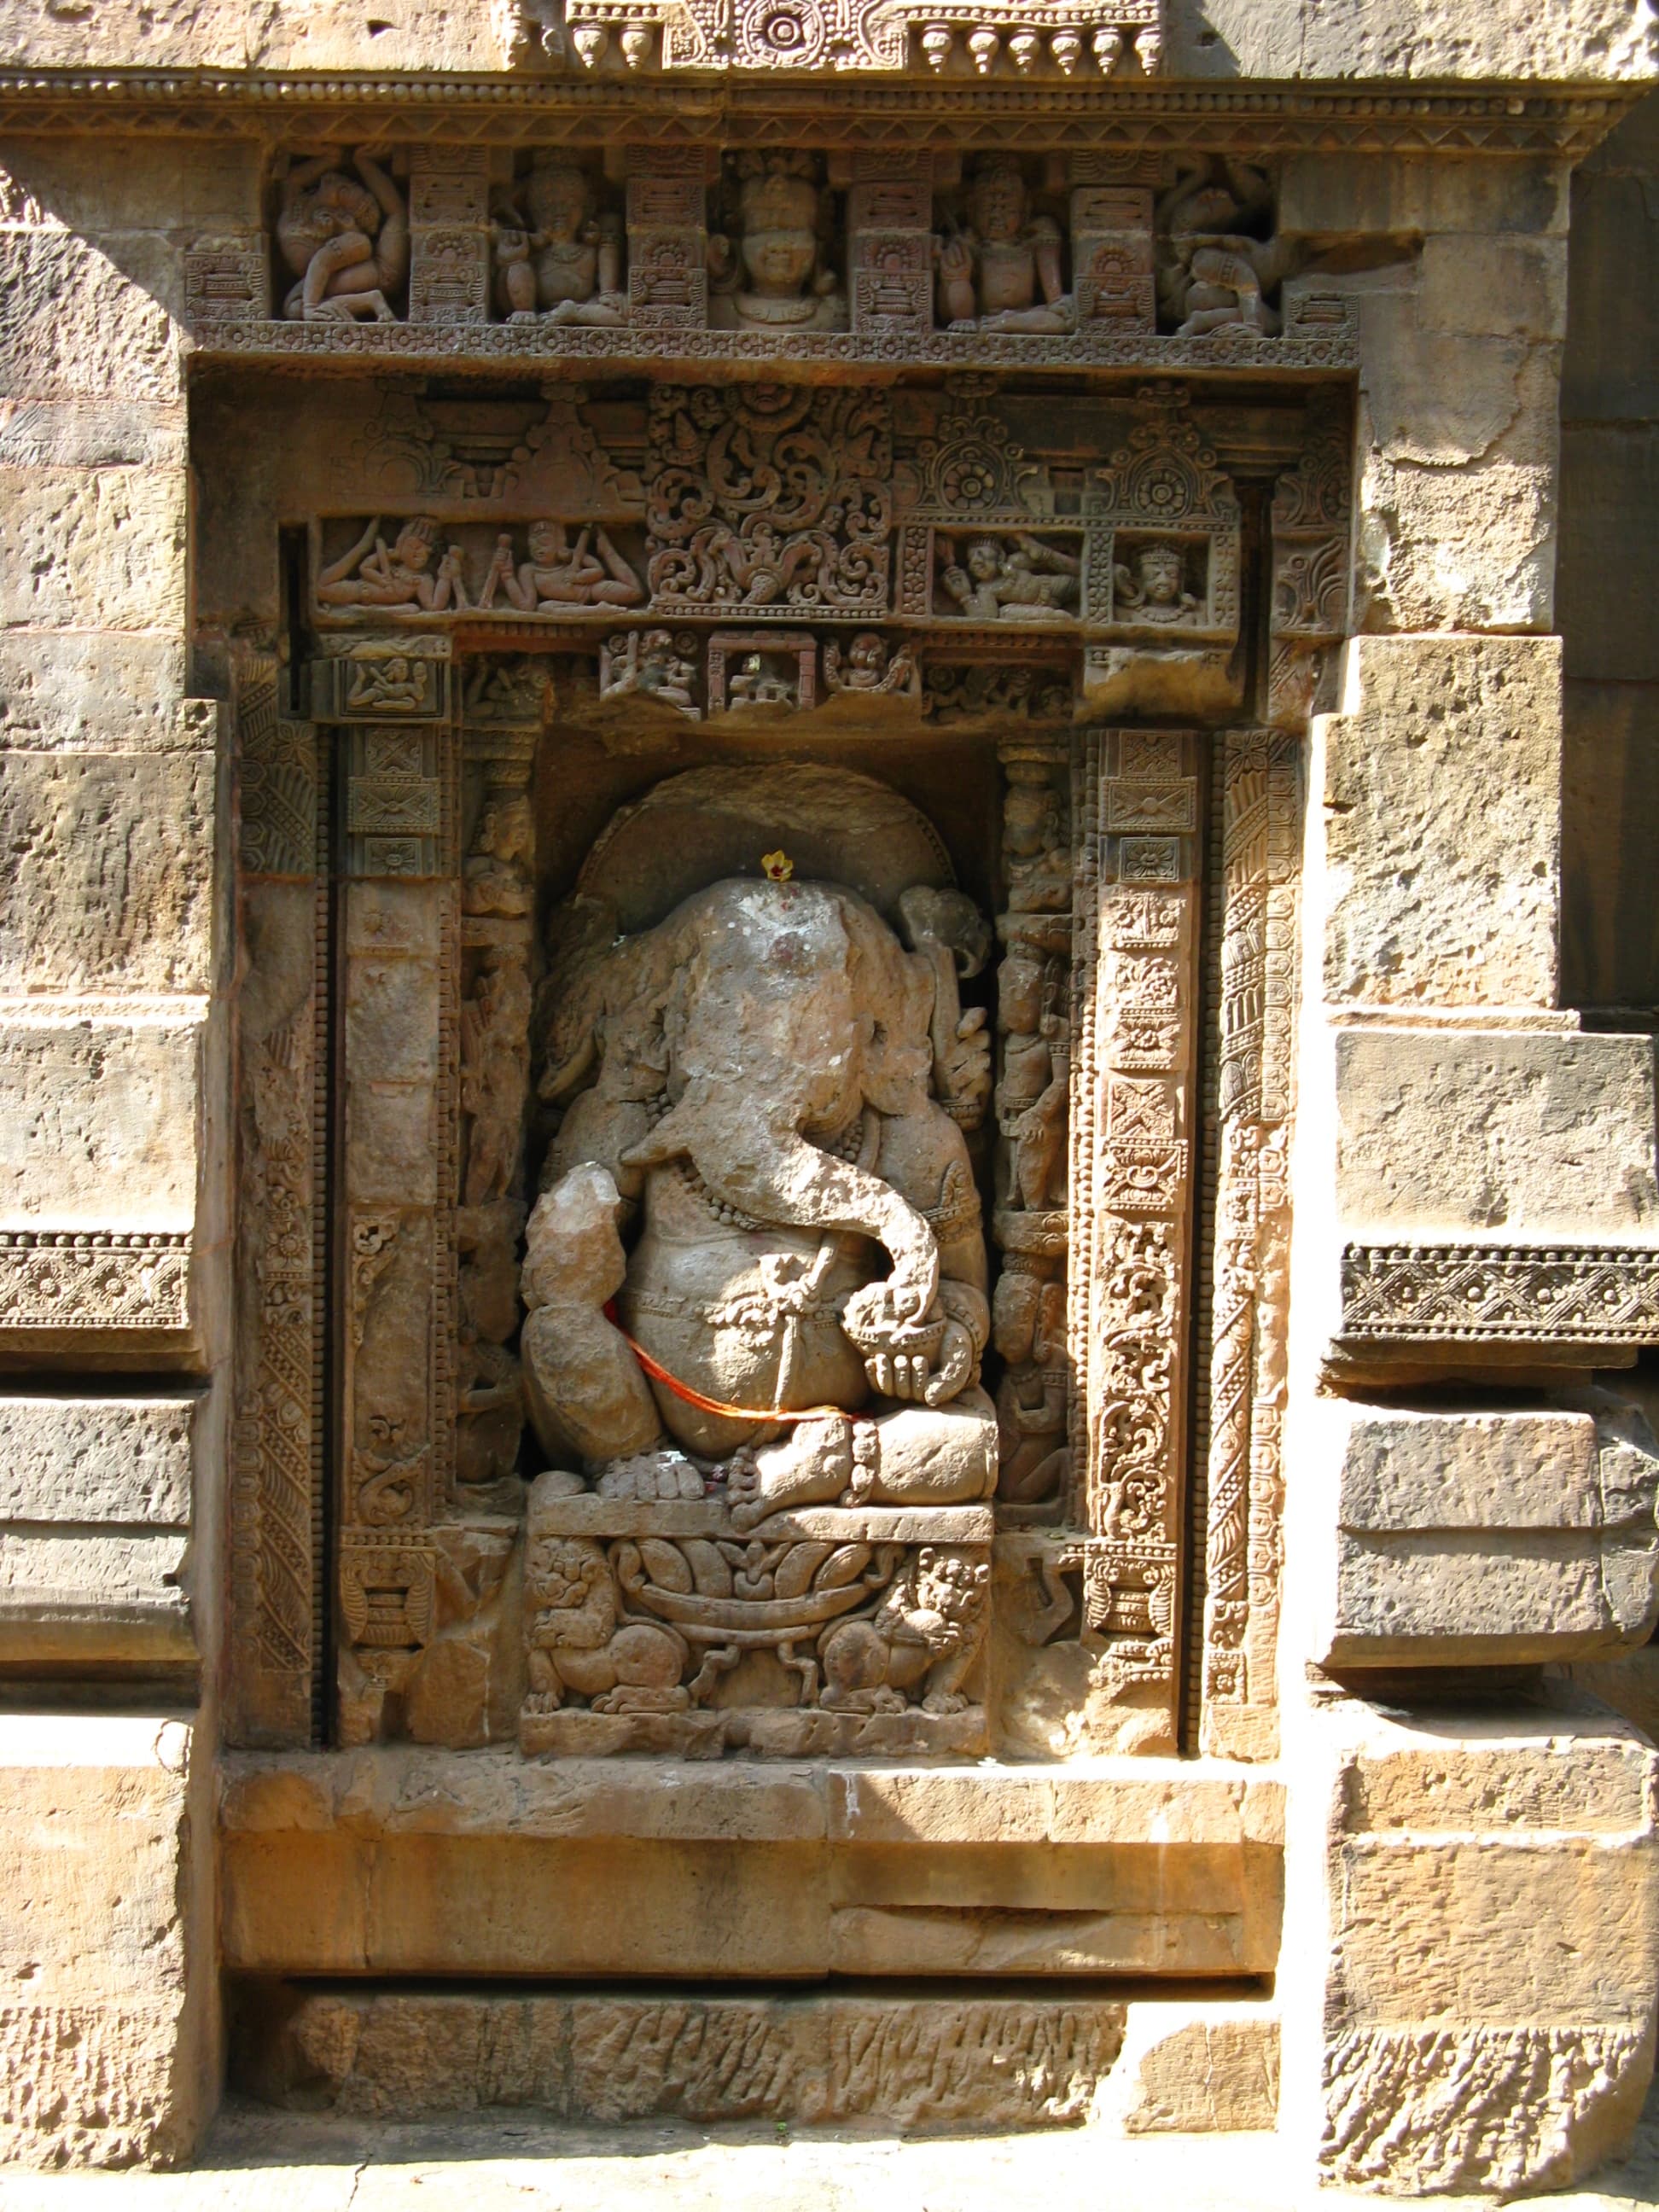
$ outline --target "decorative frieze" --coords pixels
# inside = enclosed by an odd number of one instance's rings
[[[0,1329],[66,1330],[134,1329],[180,1331],[189,1327],[190,1241],[185,1233],[40,1230],[0,1231]]]
[[[1363,1345],[1467,1343],[1472,1346],[1642,1345],[1659,1340],[1659,1253],[1642,1248],[1506,1247],[1471,1243],[1443,1246],[1346,1245],[1340,1263],[1341,1320],[1340,1342]]]

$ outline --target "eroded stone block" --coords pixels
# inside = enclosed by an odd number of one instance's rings
[[[1335,1796],[1325,1854],[1331,1942],[1323,1985],[1322,2168],[1328,2179],[1412,2193],[1431,2190],[1532,2191],[1567,2185],[1617,2151],[1635,2123],[1651,2072],[1659,1900],[1652,1806],[1659,1754],[1626,1724],[1590,1700],[1503,1717],[1465,1715],[1391,1720],[1355,1704],[1322,1718],[1335,1755]]]
[[[1346,1232],[1356,1240],[1651,1243],[1659,1230],[1659,1180],[1656,1179],[1655,1054],[1650,1037],[1598,1033],[1364,1028],[1336,1036],[1337,1202]]]
[[[186,2154],[210,2108],[215,2068],[210,1990],[195,1969],[212,1951],[191,1875],[192,1728],[177,1719],[14,1715],[0,1725],[0,1971],[9,1988],[0,2010],[0,2156],[27,2164],[128,2166],[140,2160],[167,2160]]]
[[[349,1995],[266,1990],[245,1994],[233,2063],[242,2085],[270,2100],[392,2120],[483,2108],[533,2106],[587,2125],[673,2118],[706,2124],[750,2119],[821,2126],[875,2122],[902,2131],[1076,2124],[1086,2118],[1122,2043],[1125,2005],[1110,2000],[911,1999],[820,1995],[702,1997]]]
[[[201,1021],[191,1014],[78,1018],[73,1013],[9,1021],[0,1033],[0,1220],[60,1228],[187,1230],[194,1218],[198,1185]]]
[[[1342,714],[1322,720],[1328,906],[1322,974],[1328,1000],[1395,1006],[1553,1006],[1557,994],[1560,762],[1559,642],[1551,638],[1358,638],[1349,645]]]
[[[21,993],[48,990],[204,991],[210,981],[213,943],[216,762],[207,750],[143,756],[12,750],[0,764],[0,836],[10,860],[0,884],[0,990]]]
[[[1351,1406],[1328,1407],[1326,1428],[1340,1472],[1334,1601],[1323,1656],[1332,1666],[1512,1662],[1593,1656],[1644,1642],[1659,1616],[1659,1529],[1655,1528],[1659,1458],[1639,1414],[1608,1399],[1603,1426],[1588,1409],[1449,1413]]]

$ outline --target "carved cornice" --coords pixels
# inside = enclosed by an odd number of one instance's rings
[[[1381,1246],[1350,1244],[1341,1261],[1341,1340],[1345,1345],[1416,1344],[1451,1341],[1495,1344],[1659,1344],[1659,1250],[1602,1247]]]
[[[1644,87],[1507,91],[1448,86],[1196,85],[1135,80],[1079,82],[817,80],[766,71],[743,80],[599,80],[407,75],[43,70],[0,72],[0,129],[53,134],[123,131],[305,142],[383,137],[394,117],[400,142],[602,143],[607,142],[799,145],[804,128],[818,148],[939,145],[1107,149],[1528,154],[1580,159],[1612,129]]]
[[[987,333],[788,333],[784,342],[765,331],[587,330],[532,323],[471,325],[200,321],[192,329],[197,356],[274,360],[292,365],[346,362],[408,366],[459,360],[546,369],[554,363],[649,364],[653,375],[700,377],[716,363],[764,365],[776,374],[781,356],[795,370],[809,365],[885,371],[918,367],[1053,372],[1113,369],[1142,374],[1215,373],[1273,377],[1327,375],[1358,367],[1358,343],[1353,323],[1347,316],[1306,337],[1295,331],[1267,341],[1245,330],[1218,331],[1191,338],[1141,333],[1045,339]]]
[[[182,1330],[188,1326],[189,1237],[182,1232],[12,1231],[0,1233],[0,1330],[105,1329]]]

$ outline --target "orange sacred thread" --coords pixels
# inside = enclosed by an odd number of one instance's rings
[[[796,1410],[775,1407],[759,1410],[746,1408],[710,1398],[680,1381],[653,1358],[620,1324],[614,1299],[605,1303],[603,1312],[629,1346],[643,1370],[684,1401],[708,1413],[754,1422],[794,1424],[811,1419],[833,1417],[851,1422],[854,1418],[842,1408],[826,1405]]]

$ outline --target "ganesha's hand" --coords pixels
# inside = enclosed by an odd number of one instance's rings
[[[956,1397],[972,1378],[978,1364],[978,1351],[973,1334],[963,1322],[947,1319],[937,1360],[936,1370],[928,1380],[921,1395],[928,1407],[939,1407]]]

